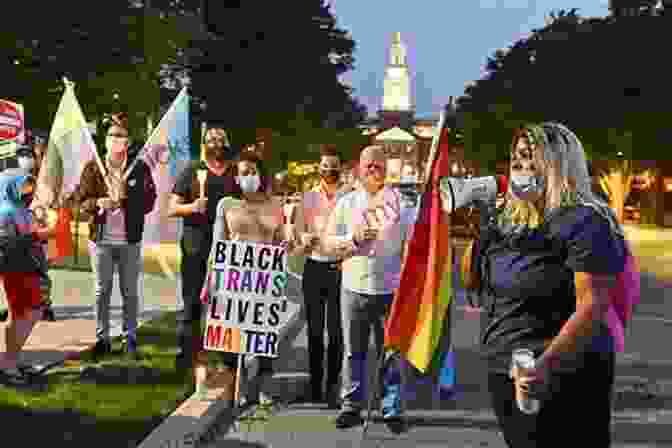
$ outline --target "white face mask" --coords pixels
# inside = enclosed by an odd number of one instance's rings
[[[404,175],[406,176],[402,176],[401,181],[404,183],[416,183],[417,181],[417,175]]]
[[[542,176],[529,175],[511,174],[510,186],[514,194],[521,199],[526,199],[531,196],[540,195],[544,193],[544,180]]]
[[[257,175],[249,175],[247,176],[236,176],[236,179],[243,193],[255,193],[258,191],[261,184],[260,177]]]
[[[35,165],[35,161],[33,158],[29,157],[18,157],[17,159],[19,167],[22,169],[28,170],[32,170],[33,169]]]

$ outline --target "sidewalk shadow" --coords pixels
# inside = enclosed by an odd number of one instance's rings
[[[443,417],[408,417],[407,420],[410,427],[440,427],[449,428],[472,429],[495,431],[499,431],[500,427],[495,419],[487,420],[477,420],[472,418],[456,417],[449,418]],[[383,422],[383,419],[376,419],[376,422]]]
[[[4,403],[0,407],[0,419],[3,423],[3,436],[8,440],[21,440],[21,444],[28,447],[45,446],[57,448],[90,446],[94,445],[111,447],[136,446],[161,422],[163,417],[159,415],[144,419],[131,419],[121,416],[117,418],[102,419],[92,415],[79,412],[73,409],[49,410],[18,406]]]

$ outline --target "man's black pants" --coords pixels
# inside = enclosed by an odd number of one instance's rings
[[[178,313],[177,329],[178,345],[179,350],[178,357],[182,359],[185,367],[191,367],[194,355],[199,351],[201,346],[200,323],[203,307],[200,301],[200,293],[205,281],[207,269],[207,262],[212,242],[212,228],[208,226],[197,227],[193,226],[184,226],[180,243],[182,252],[181,267],[182,294],[184,309],[181,315]]]
[[[322,399],[322,383],[324,376],[324,346],[325,312],[328,337],[328,348],[327,391],[331,391],[338,384],[341,372],[343,359],[343,335],[341,319],[340,295],[341,289],[341,272],[337,263],[318,261],[308,258],[305,264],[302,283],[308,334],[308,342],[310,381],[311,391],[314,399]]]

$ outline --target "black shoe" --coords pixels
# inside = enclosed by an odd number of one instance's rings
[[[176,356],[175,361],[175,370],[181,373],[185,373],[192,368],[192,361],[191,357],[187,356],[183,353],[179,352]]]
[[[112,352],[112,347],[110,341],[104,340],[98,340],[95,345],[92,351],[92,356],[93,354],[94,359],[101,357]]]
[[[384,423],[391,432],[395,434],[401,434],[407,430],[407,426],[404,418],[399,416],[389,417],[384,419]]]
[[[335,420],[336,428],[341,429],[346,429],[362,425],[363,421],[359,411],[342,411]]]
[[[50,306],[45,309],[43,313],[42,320],[47,321],[54,322],[56,321],[55,314],[52,308]]]
[[[341,405],[340,395],[338,387],[334,386],[334,387],[328,389],[327,398],[327,404],[329,409],[339,409]]]
[[[9,386],[17,387],[26,386],[30,384],[30,377],[17,368],[18,369],[0,369],[0,383]]]

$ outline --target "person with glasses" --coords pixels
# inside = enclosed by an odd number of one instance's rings
[[[110,301],[113,285],[114,269],[118,269],[123,307],[126,352],[133,357],[137,357],[137,339],[136,335],[139,301],[139,278],[142,267],[142,239],[146,215],[152,211],[157,197],[156,188],[150,168],[144,161],[139,161],[128,175],[125,174],[141,148],[135,147],[129,150],[129,130],[127,114],[114,114],[106,122],[106,136],[105,145],[107,152],[104,161],[105,173],[101,173],[96,160],[89,161],[83,169],[77,198],[83,212],[89,216],[89,247],[95,279],[96,309],[96,342],[93,355],[98,356],[111,352],[110,333]]]
[[[176,368],[186,373],[194,367],[195,358],[202,349],[202,338],[200,332],[200,319],[203,307],[200,300],[200,293],[206,277],[208,259],[216,217],[217,205],[222,198],[229,196],[240,198],[241,190],[235,179],[235,167],[232,160],[238,153],[229,146],[225,131],[222,126],[216,125],[208,130],[205,135],[204,162],[195,162],[188,166],[179,174],[172,192],[169,216],[183,218],[183,229],[180,243],[181,253],[181,276],[182,298],[184,305],[183,313],[178,313],[177,331],[178,335],[178,353],[176,357]],[[204,169],[208,172],[204,185],[204,196],[201,198],[201,187],[198,182],[197,171]],[[191,385],[195,387],[195,378]]]

